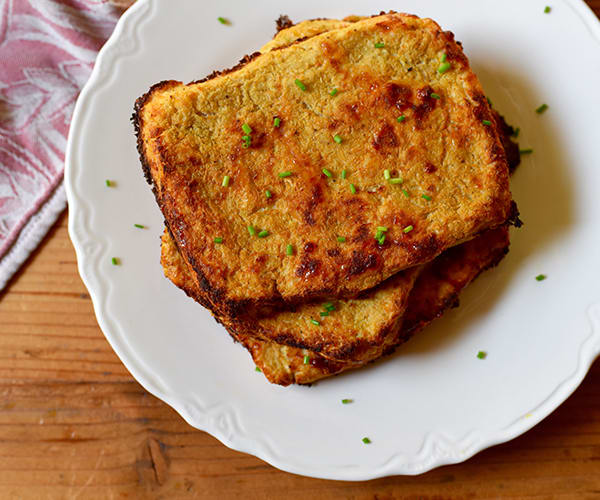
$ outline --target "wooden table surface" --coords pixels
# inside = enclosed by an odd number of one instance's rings
[[[534,429],[511,442],[484,451],[462,464],[443,467],[417,477],[392,477],[366,482],[351,483],[304,478],[276,470],[258,459],[226,448],[212,437],[187,425],[175,411],[146,392],[128,373],[106,341],[95,320],[91,300],[78,275],[75,254],[67,233],[67,216],[65,212],[40,247],[0,297],[0,498],[202,498],[371,499],[415,498],[430,499],[461,498],[600,498],[600,362],[596,362],[578,390],[554,413]],[[596,13],[600,14],[600,0],[588,1]]]

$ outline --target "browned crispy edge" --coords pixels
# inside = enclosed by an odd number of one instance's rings
[[[269,300],[252,298],[239,300],[225,298],[225,292],[221,288],[213,287],[192,256],[185,252],[181,255],[196,275],[198,284],[202,291],[207,293],[209,307],[214,313],[232,318],[243,317],[246,311],[258,308],[276,308],[325,297],[332,292],[328,289],[314,291],[309,295],[303,294],[285,299],[275,296]],[[158,193],[151,175],[141,134],[143,123],[141,112],[145,104],[155,92],[181,84],[179,81],[165,80],[154,85],[143,95],[136,100],[131,118],[137,139],[137,148],[145,178],[152,188],[157,202],[165,218],[165,224],[173,236],[175,236],[169,223],[169,214],[165,213],[166,207]],[[490,161],[496,165],[495,172],[500,178],[502,167],[507,167],[506,156],[496,127],[489,127],[488,135],[493,139],[494,144],[489,150]],[[419,250],[415,256],[413,265],[432,260],[439,253],[442,246],[432,234],[431,236],[419,244]],[[187,85],[204,82],[239,70],[262,55],[259,51],[245,56],[232,68],[213,72],[205,78],[188,83]],[[495,120],[484,94],[479,93],[471,97],[476,103],[473,107],[473,112],[478,120]],[[447,40],[447,60],[458,59],[466,61],[466,57],[461,51],[453,50],[452,46],[455,42],[454,34],[450,31],[444,31],[440,29],[436,36],[445,36]],[[520,225],[516,204],[512,202],[510,210],[503,224]],[[490,207],[490,212],[497,213],[502,212],[501,207]],[[398,13],[394,11],[382,12],[369,17]],[[411,14],[401,14],[410,17],[418,17]],[[297,40],[292,43],[300,43],[304,40]],[[175,241],[179,245],[179,240],[175,237]]]

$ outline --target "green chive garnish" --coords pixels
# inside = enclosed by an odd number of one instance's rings
[[[483,351],[479,351],[477,355],[477,358],[481,359],[485,359],[487,356],[487,352]]]
[[[545,103],[541,105],[534,111],[538,114],[540,114],[544,112],[548,109],[549,106]]]
[[[379,245],[383,245],[386,237],[385,234],[381,234],[382,235],[378,238],[377,239],[377,243],[378,241]]]
[[[518,128],[514,129],[512,136],[516,138],[519,136],[520,131],[520,127],[516,127]]]
[[[442,54],[441,60],[442,64],[444,61],[445,63],[447,59],[447,55],[445,52],[444,54]]]
[[[409,192],[408,194],[407,190],[402,190],[403,193],[405,197],[409,198]]]
[[[261,238],[267,237],[269,235],[269,231],[265,230],[263,230],[258,233],[258,237]]]
[[[310,359],[308,355],[304,355],[303,360],[304,365],[309,364]]]
[[[251,138],[249,135],[245,135],[241,137],[244,142],[243,147],[245,148],[249,148],[251,144]]]
[[[222,182],[222,186],[224,187],[228,187],[230,179],[231,178],[227,175],[226,174],[223,178]]]
[[[343,399],[341,400],[342,404],[348,404],[353,403],[353,399]]]
[[[332,174],[328,169],[324,168],[322,170],[323,174],[330,178],[332,178]]]
[[[533,149],[529,148],[530,149],[520,149],[519,152],[522,155],[529,154],[533,153]]]
[[[431,196],[425,194],[424,193],[421,197],[427,201],[431,201]]]
[[[255,368],[256,373],[257,372],[261,372],[261,370],[257,365]]]
[[[254,227],[252,226],[247,226],[247,229],[250,235],[253,236],[256,234],[256,231]]]
[[[346,242],[346,238],[344,237],[338,236],[337,239],[338,242],[342,243]]]
[[[387,232],[388,231],[388,227],[382,226],[378,226],[377,229],[377,231]]]
[[[307,90],[306,89],[306,87],[304,83],[298,79],[295,79],[295,85],[303,91]]]
[[[551,12],[551,8],[550,6],[546,6],[544,9],[544,13],[548,14],[549,13]]]
[[[329,312],[327,311],[322,311],[319,313],[321,317],[329,316]]]
[[[386,180],[390,180],[391,177],[390,170],[386,169],[384,171],[384,179]]]
[[[252,128],[246,123],[245,122],[242,126],[242,130],[247,134],[250,134],[252,132]]]
[[[273,125],[274,123],[274,127],[278,128],[280,126],[281,120],[279,117],[275,117],[274,120]]]
[[[266,190],[265,193],[266,198],[271,198],[272,196],[271,192],[268,190]]]
[[[333,138],[333,139],[337,144],[341,144],[342,140],[342,138],[338,135],[336,134]]]
[[[537,275],[535,279],[538,281],[542,281],[546,279],[547,277],[547,276],[543,274],[538,274],[540,275]]]
[[[448,62],[444,62],[437,68],[438,73],[442,74],[449,70],[451,68],[451,64]]]
[[[219,17],[217,18],[220,23],[224,25],[228,25],[229,23],[229,22],[226,18],[222,17]]]
[[[438,100],[441,99],[440,95],[436,93],[433,93],[429,95],[431,96],[431,97]]]
[[[365,444],[370,444],[371,442],[371,441],[368,437],[364,437],[363,439],[362,437],[362,442]]]
[[[294,250],[293,245],[289,244],[286,247],[286,255],[290,256],[294,254]]]
[[[330,312],[335,310],[335,305],[331,302],[326,302],[328,303],[324,303],[323,306],[324,309]]]
[[[214,243],[215,243],[219,244],[223,242],[223,238],[221,237],[215,237],[214,239]]]
[[[350,186],[350,190],[352,194],[356,194],[356,187],[352,183],[348,186]]]
[[[320,322],[316,320],[312,319],[309,321],[314,325],[319,326],[320,324]]]
[[[292,172],[290,171],[283,171],[285,172],[281,172],[277,175],[281,178],[285,178],[288,177],[292,175]]]
[[[395,185],[396,184],[401,184],[403,183],[403,179],[399,177],[398,178],[394,178],[390,179],[389,180],[390,183]]]
[[[398,117],[397,120],[398,122],[402,122],[405,121],[406,118],[405,115],[402,115]]]
[[[408,225],[410,226],[406,226],[403,230],[404,233],[408,233],[412,231],[414,229],[413,225]]]
[[[381,48],[385,47],[385,44],[382,42],[377,42],[379,43],[375,43],[374,46],[376,48]]]
[[[138,224],[134,224],[134,227],[141,229],[144,229],[145,227],[144,225]]]
[[[482,120],[482,123],[487,126],[491,126],[492,124],[493,123],[489,120]]]
[[[114,266],[115,264],[115,266],[120,264],[120,262],[118,258],[114,257],[112,257],[111,261]]]
[[[105,182],[106,182],[106,186],[108,187],[112,187],[113,185],[112,181],[111,181],[107,179]]]
[[[338,93],[338,89],[336,88],[335,88],[330,92],[330,96],[334,96]]]
[[[341,174],[342,179],[346,179],[347,175],[347,171],[348,170],[344,169]]]

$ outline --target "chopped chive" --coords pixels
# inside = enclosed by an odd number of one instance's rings
[[[114,266],[115,264],[115,266],[120,264],[120,262],[118,258],[114,257],[112,257],[111,261]]]
[[[385,47],[385,44],[382,42],[377,42],[379,43],[375,43],[374,46],[376,48],[381,48]]]
[[[350,186],[350,190],[352,194],[356,194],[356,190],[357,191],[355,186],[352,183],[348,186]]]
[[[520,149],[519,152],[522,155],[529,154],[533,153],[533,149],[529,148],[527,149]]]
[[[253,236],[256,234],[256,231],[254,227],[252,226],[247,226],[247,229],[250,235]]]
[[[305,85],[301,80],[297,79],[295,79],[295,83],[298,88],[300,88],[300,90],[304,91],[306,90],[306,86]]]
[[[534,111],[538,114],[540,114],[544,112],[548,109],[549,106],[545,103],[541,105]]]
[[[292,172],[290,171],[283,171],[285,172],[281,172],[277,175],[281,178],[285,178],[288,177],[292,175]]]
[[[398,122],[402,122],[405,121],[406,118],[405,115],[402,115],[398,117],[397,120]]]
[[[377,239],[379,245],[383,245],[385,241],[386,236],[387,235],[383,234]]]
[[[438,73],[442,74],[449,70],[451,68],[451,64],[448,62],[444,62],[437,68]]]
[[[330,92],[330,96],[334,96],[338,93],[338,89],[336,88],[335,88]]]
[[[323,174],[330,178],[332,178],[333,175],[332,175],[331,171],[327,170],[329,169],[323,168],[322,170]]]
[[[223,242],[223,238],[221,237],[215,237],[214,239],[214,243],[215,243],[219,244]]]
[[[377,240],[379,240],[384,233],[383,232],[378,230],[375,235],[374,238]]]
[[[341,174],[342,179],[346,179],[347,175],[347,171],[348,170],[344,169]]]
[[[379,231],[386,232],[388,231],[388,227],[382,226],[378,226],[377,229]]]
[[[222,17],[218,17],[217,19],[221,24],[226,25],[230,24],[230,23],[226,18]]]
[[[107,179],[105,182],[107,187],[113,187],[113,182]]]
[[[365,444],[371,444],[371,440],[367,437],[363,437],[365,438],[362,438],[362,442]]]
[[[246,123],[245,122],[242,126],[242,130],[247,134],[250,134],[252,132],[252,128]]]
[[[407,190],[402,190],[403,193],[405,197],[409,198],[409,194]]]
[[[543,274],[538,274],[540,275],[537,275],[535,279],[538,281],[542,281],[546,279],[547,277],[547,276]]]
[[[134,224],[134,227],[141,229],[145,229],[145,226],[140,224]]]
[[[294,254],[294,249],[293,245],[289,244],[286,247],[286,255],[290,256]]]
[[[329,316],[329,311],[322,311],[319,313],[321,317]]]
[[[279,117],[275,117],[273,123],[274,127],[278,128],[280,126],[281,120]]]
[[[447,61],[447,55],[445,52],[443,55],[442,53],[441,62],[443,63]]]
[[[477,358],[481,359],[485,359],[487,356],[487,352],[483,351],[479,351],[477,354]]]
[[[310,359],[308,355],[304,355],[303,360],[304,365],[309,364]]]
[[[389,179],[389,181],[390,183],[395,185],[396,184],[401,184],[403,183],[403,179],[400,177],[396,178]]]
[[[518,128],[514,129],[512,136],[516,138],[519,136],[520,131],[520,127],[516,127]]]
[[[257,365],[255,368],[256,373],[257,372],[261,372],[261,370]]]
[[[244,143],[242,146],[245,148],[249,148],[251,144],[251,138],[249,135],[245,135],[241,138],[243,139]]]
[[[549,13],[551,12],[551,8],[550,6],[546,6],[544,9],[544,13],[548,14]]]
[[[342,243],[346,242],[346,238],[344,237],[338,236],[337,239],[338,242]]]
[[[258,233],[258,237],[261,238],[267,237],[269,235],[269,231],[267,230],[263,230]]]
[[[272,196],[271,192],[268,190],[266,190],[265,193],[266,198],[271,198]]]
[[[389,169],[385,169],[384,172],[384,179],[389,180],[391,177],[390,171]]]
[[[333,138],[333,139],[337,144],[341,144],[342,142],[342,138],[338,135],[336,134]]]
[[[489,120],[482,120],[482,123],[487,126],[491,126],[492,124],[493,123]]]
[[[424,193],[421,197],[427,201],[431,201],[431,196],[425,194]]]
[[[440,95],[436,93],[432,93],[430,94],[431,98],[437,99],[437,100],[441,99]]]
[[[408,233],[412,231],[414,229],[413,225],[408,225],[410,226],[406,226],[403,230],[404,233]]]
[[[335,310],[335,305],[331,302],[327,302],[323,304],[323,308],[328,311],[330,312]]]
[[[224,187],[228,187],[230,179],[231,178],[227,175],[226,174],[223,178],[222,182],[222,186]]]
[[[319,326],[321,323],[319,321],[312,319],[309,321],[314,325]]]
[[[348,404],[353,403],[354,400],[352,399],[342,399],[341,402],[343,404]]]

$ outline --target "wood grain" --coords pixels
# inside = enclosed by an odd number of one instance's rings
[[[393,477],[367,482],[350,483],[310,479],[281,472],[257,459],[228,449],[212,437],[187,425],[172,409],[144,391],[132,378],[105,340],[96,323],[90,298],[78,275],[74,252],[67,233],[67,214],[63,215],[40,247],[0,297],[0,498],[192,498],[247,499],[278,498],[311,500],[338,498],[366,499],[525,498],[600,498],[600,362],[596,362],[580,388],[552,415],[528,433],[511,442],[485,451],[462,464],[444,467],[416,477]],[[600,0],[587,2],[600,14]]]

